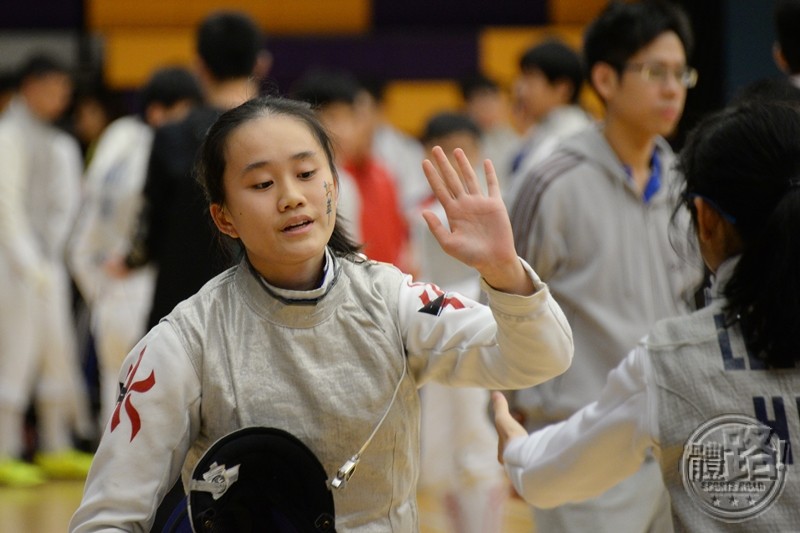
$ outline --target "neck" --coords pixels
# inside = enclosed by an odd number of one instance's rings
[[[650,164],[655,144],[655,136],[632,131],[627,127],[612,119],[605,122],[604,135],[610,146],[622,163],[630,168],[637,188],[641,192],[650,176]]]
[[[300,264],[292,265],[288,265],[283,268],[277,268],[265,269],[254,263],[253,265],[265,280],[272,286],[282,289],[298,291],[306,291],[318,288],[321,284],[324,275],[325,253],[318,257]]]
[[[206,100],[208,104],[215,108],[223,110],[231,109],[259,95],[259,90],[257,82],[250,78],[237,78],[232,80],[216,81],[208,84],[206,88]]]
[[[20,94],[21,106],[29,115],[35,119],[40,122],[49,124],[54,122],[39,112],[39,111],[24,94]]]

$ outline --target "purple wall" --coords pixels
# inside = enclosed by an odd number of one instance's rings
[[[537,25],[546,23],[547,0],[373,0],[373,27],[377,29],[407,27],[439,29],[470,28],[493,25]]]
[[[0,0],[0,29],[31,30],[72,29],[81,29],[83,25],[83,2],[79,0]]]
[[[309,67],[320,66],[347,69],[359,77],[403,79],[431,79],[461,77],[474,72],[478,62],[477,35],[474,31],[446,32],[418,31],[411,32],[390,31],[361,37],[301,38],[268,38],[267,46],[276,59],[269,77],[276,81],[281,92],[287,92],[290,86]]]
[[[475,29],[480,26],[497,25],[536,25],[546,23],[547,0],[373,0],[372,28],[379,31],[395,28],[407,28],[439,30],[466,29]],[[83,0],[0,0],[0,29],[79,29],[83,27]]]

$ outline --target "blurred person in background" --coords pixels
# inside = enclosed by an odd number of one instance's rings
[[[583,69],[579,53],[560,41],[551,39],[530,48],[524,52],[519,61],[520,72],[514,86],[515,111],[524,129],[524,137],[516,154],[512,157],[511,170],[507,188],[507,201],[510,205],[520,184],[528,174],[553,152],[561,140],[587,127],[591,122],[590,118],[577,102],[583,82]]]
[[[483,74],[476,74],[460,80],[460,88],[464,103],[464,112],[479,127],[481,134],[481,150],[484,157],[492,160],[504,191],[511,174],[513,159],[520,141],[520,136],[513,127],[510,120],[510,109],[506,96],[497,83]]]
[[[80,213],[70,241],[68,258],[74,278],[91,312],[91,330],[97,351],[100,381],[100,430],[110,417],[119,393],[118,372],[124,357],[144,333],[153,295],[156,271],[153,265],[146,266],[121,279],[108,276],[104,266],[109,257],[121,254],[130,246],[130,239],[142,201],[142,192],[155,129],[184,118],[202,99],[201,89],[194,75],[185,68],[169,67],[156,71],[139,91],[140,113],[119,118],[109,125],[98,140],[91,162],[87,169]]]
[[[314,67],[295,83],[291,92],[293,98],[310,103],[334,140],[336,164],[344,169],[355,185],[356,202],[350,201],[346,181],[341,187],[346,196],[339,199],[349,205],[356,203],[359,207],[357,217],[347,228],[355,227],[353,234],[357,235],[363,244],[363,252],[371,259],[394,264],[402,269],[411,270],[408,225],[394,176],[372,153],[374,124],[370,117],[371,96],[349,72]]]
[[[2,113],[10,102],[14,95],[16,87],[16,76],[11,72],[0,72],[0,114]]]
[[[388,169],[395,182],[402,206],[403,212],[408,220],[417,213],[420,203],[430,195],[430,189],[421,167],[417,162],[425,157],[423,147],[418,140],[402,131],[390,123],[385,114],[385,87],[382,82],[373,80],[360,80],[365,91],[363,103],[368,119],[372,123],[373,135],[372,152],[375,158]]]
[[[123,108],[120,96],[104,87],[102,82],[94,82],[85,87],[80,87],[76,92],[73,105],[72,116],[72,131],[80,143],[84,157],[84,166],[88,167],[91,162],[96,146],[103,132],[109,124],[124,114]]]
[[[35,55],[24,64],[18,77],[18,89],[0,120],[0,159],[3,163],[0,198],[0,281],[4,301],[0,308],[0,484],[15,486],[36,485],[48,478],[84,478],[88,471],[92,457],[75,449],[74,437],[89,439],[92,435],[88,401],[77,357],[76,331],[73,320],[71,282],[64,259],[65,246],[79,206],[82,167],[81,154],[76,139],[52,125],[66,110],[72,97],[73,83],[68,70],[48,55]],[[33,392],[35,403],[37,441],[33,464],[21,461],[26,447],[23,437],[24,419]]]
[[[499,533],[502,529],[504,506],[509,493],[508,483],[496,460],[496,437],[488,414],[489,390],[473,387],[457,388],[430,381],[420,389],[421,421],[420,438],[421,460],[419,487],[433,495],[446,513],[450,531],[460,533]],[[477,301],[481,296],[479,273],[442,251],[419,211],[412,221],[412,240],[415,255],[418,259],[419,276],[436,284],[445,292],[455,291]],[[471,118],[464,113],[444,112],[432,116],[427,122],[421,138],[430,158],[436,145],[440,147],[455,166],[454,149],[461,148],[472,166],[483,190],[487,187],[482,169],[481,130]],[[419,209],[431,211],[447,224],[444,209],[431,192],[429,199]]]
[[[697,72],[687,63],[693,40],[687,16],[679,7],[665,1],[647,0],[633,3],[612,2],[588,27],[585,34],[584,55],[591,84],[605,105],[605,120],[561,141],[552,154],[523,179],[510,212],[518,253],[529,260],[547,281],[571,323],[575,340],[575,360],[570,370],[550,383],[513,393],[511,400],[529,432],[561,421],[599,397],[609,373],[658,320],[690,311],[703,276],[702,261],[688,250],[676,250],[669,232],[677,175],[674,169],[674,154],[664,137],[673,132],[682,114],[687,92],[697,82]],[[648,456],[638,471],[597,498],[550,509],[534,509],[534,524],[543,531],[672,532],[669,500],[657,461]],[[677,232],[688,231],[688,220],[678,220]]]
[[[196,292],[202,285],[227,266],[231,258],[227,257],[209,221],[202,192],[193,175],[194,159],[205,132],[222,112],[257,96],[260,90],[260,80],[266,77],[272,58],[264,48],[264,36],[256,23],[244,13],[223,11],[211,14],[200,23],[196,37],[196,71],[204,96],[203,104],[193,108],[183,120],[167,124],[157,129],[152,144],[144,190],[144,201],[129,249],[123,260],[112,256],[106,264],[111,276],[124,277],[132,270],[151,265],[157,266],[157,277],[147,327],[152,327],[178,303]]]

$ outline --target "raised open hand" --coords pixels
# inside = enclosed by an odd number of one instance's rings
[[[430,230],[445,252],[462,262],[478,270],[485,280],[496,289],[521,294],[533,293],[533,285],[519,262],[514,246],[512,231],[507,211],[501,197],[499,185],[493,166],[488,159],[484,163],[488,194],[482,192],[478,179],[464,152],[460,148],[453,151],[459,169],[453,168],[440,146],[432,150],[433,161],[426,159],[423,163],[423,169],[434,194],[443,207],[447,218],[449,229],[431,211],[424,211],[423,216]]]

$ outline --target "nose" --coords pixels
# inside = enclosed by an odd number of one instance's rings
[[[305,198],[298,184],[292,179],[284,180],[284,184],[280,188],[279,204],[278,207],[280,212],[296,208],[305,204]]]
[[[670,95],[679,94],[686,89],[682,82],[680,73],[670,71],[662,84],[662,90],[666,93]]]

